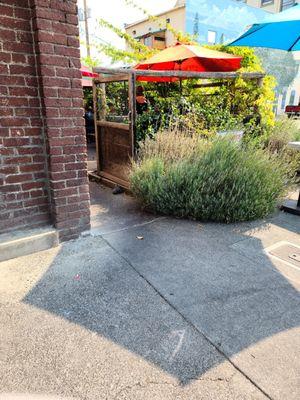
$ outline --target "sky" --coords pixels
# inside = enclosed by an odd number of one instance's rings
[[[143,13],[133,7],[126,5],[125,0],[107,0],[103,1],[99,0],[87,0],[88,7],[91,11],[92,17],[89,21],[90,31],[91,34],[96,33],[97,36],[106,41],[120,48],[124,48],[124,43],[115,35],[109,30],[98,27],[97,20],[98,18],[102,18],[116,26],[123,28],[125,23],[131,23],[136,21],[145,17]],[[153,15],[172,8],[175,4],[177,0],[136,0],[134,1]],[[78,0],[78,7],[83,8],[83,0]],[[103,64],[108,63],[108,60],[102,56],[101,60]],[[84,48],[82,48],[82,53],[84,57]]]

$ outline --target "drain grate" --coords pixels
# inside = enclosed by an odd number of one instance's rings
[[[285,243],[278,244],[278,246],[272,246],[274,247],[268,249],[267,252],[271,255],[280,259],[283,261],[287,262],[300,269],[300,247],[297,246],[290,243],[285,242]]]

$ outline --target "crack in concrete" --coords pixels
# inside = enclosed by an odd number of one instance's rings
[[[124,392],[128,390],[133,390],[134,388],[138,388],[145,389],[149,388],[149,385],[167,385],[172,386],[175,388],[177,388],[181,386],[174,383],[169,382],[149,381],[150,382],[146,382],[143,384],[140,382],[138,382],[134,384],[125,386],[118,391],[114,396],[114,399],[117,400],[118,396],[119,396]]]
[[[158,217],[148,221],[142,223],[136,224],[135,224],[122,228],[106,232],[101,232],[101,228],[93,228],[89,231],[88,232],[84,232],[81,236],[86,237],[86,236],[97,237],[101,237],[112,234],[137,228],[140,227],[146,226],[150,224],[152,224],[158,221],[166,219],[168,217]]]
[[[236,376],[239,371],[238,371],[235,369],[233,373],[227,378],[217,377],[218,378],[202,377],[194,378],[190,378],[191,381],[202,381],[219,382],[223,382],[230,383],[234,377],[235,376]]]
[[[181,388],[182,386],[181,384],[171,383],[173,382],[159,381],[150,381],[143,383],[139,382],[129,385],[127,385],[123,387],[114,395],[114,399],[117,400],[118,396],[119,396],[124,392],[128,390],[134,390],[135,388],[148,389],[150,385],[154,385],[158,386],[165,385],[171,386],[175,388]],[[186,378],[191,381],[198,382],[202,381],[205,382],[215,382],[230,383],[235,375],[239,372],[235,370],[231,375],[230,377],[226,378],[218,377],[214,378],[206,377],[192,378],[194,377],[188,378],[190,377]]]

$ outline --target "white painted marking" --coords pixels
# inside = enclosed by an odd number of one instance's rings
[[[178,353],[180,350],[182,346],[185,334],[185,330],[179,330],[171,332],[170,337],[171,338],[177,338],[179,339],[177,344],[171,356],[170,357],[169,361],[172,361]]]

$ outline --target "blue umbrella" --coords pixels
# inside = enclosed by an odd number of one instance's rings
[[[300,51],[300,4],[295,4],[294,6],[278,14],[273,14],[265,19],[262,23],[252,25],[250,29],[237,39],[230,44],[230,46],[266,47],[267,48],[279,49],[289,51]]]

